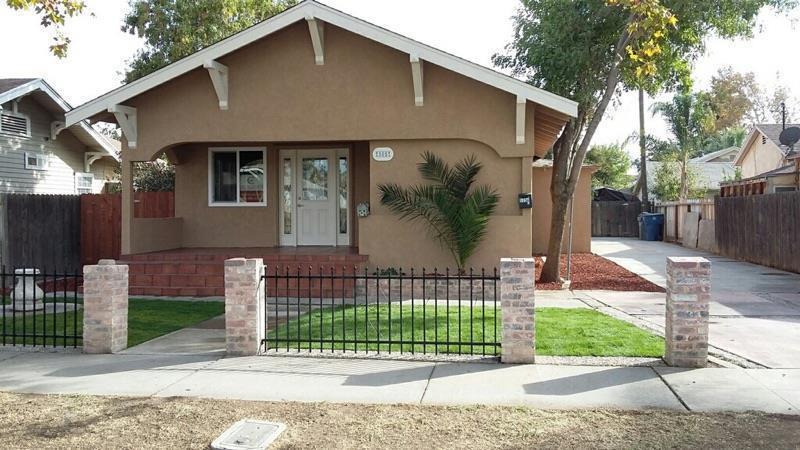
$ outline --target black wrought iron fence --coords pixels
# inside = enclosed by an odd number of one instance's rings
[[[24,268],[7,270],[4,266],[0,272],[0,286],[2,290],[0,319],[0,342],[3,346],[44,347],[77,347],[82,345],[83,301],[79,294],[82,287],[82,276],[78,271],[73,273]]]
[[[449,271],[404,271],[400,269],[349,270],[299,268],[295,269],[267,267],[262,277],[265,293],[266,348],[290,351],[323,352],[348,351],[352,352],[499,355],[501,322],[499,303],[499,277],[496,269],[475,271],[460,274]]]

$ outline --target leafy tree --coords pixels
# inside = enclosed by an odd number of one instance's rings
[[[610,187],[616,189],[620,189],[630,187],[634,177],[628,175],[628,171],[631,167],[631,161],[628,154],[619,144],[593,146],[587,153],[585,161],[598,166],[598,170],[592,175],[592,184],[594,188],[603,187]]]
[[[134,191],[142,192],[174,191],[175,177],[175,172],[174,165],[170,164],[164,156],[154,161],[135,163],[133,167],[133,185]]]
[[[691,166],[684,168],[677,160],[671,160],[660,162],[654,173],[654,184],[652,190],[653,195],[661,201],[677,201],[681,199],[681,194],[685,180],[687,188],[687,193],[684,199],[689,198],[704,198],[706,194],[707,190],[706,186],[701,182],[699,173]]]
[[[122,30],[145,39],[145,46],[129,61],[125,76],[125,82],[131,82],[186,56],[268,18],[295,4],[298,0],[130,0],[130,9],[124,20]]]
[[[68,47],[71,41],[63,32],[62,28],[68,17],[73,17],[84,12],[86,6],[83,0],[6,0],[7,6],[15,10],[26,10],[33,9],[35,13],[41,17],[40,22],[43,28],[47,28],[52,26],[56,29],[53,38],[54,43],[49,48],[51,53],[59,58],[64,58],[67,54]]]
[[[753,107],[753,89],[757,87],[754,74],[751,72],[742,74],[734,71],[728,66],[718,70],[716,75],[712,76],[709,97],[710,104],[716,116],[715,125],[715,130],[722,130],[732,126],[736,127],[741,126],[747,114]]]
[[[696,155],[713,133],[714,123],[714,114],[707,93],[693,93],[685,92],[675,94],[670,102],[659,102],[654,104],[652,108],[653,112],[661,114],[669,125],[674,141],[675,158],[680,168],[680,180],[679,199],[685,199],[689,197],[688,160]]]
[[[460,273],[463,273],[466,263],[486,234],[489,219],[496,207],[500,197],[495,190],[489,186],[483,185],[472,188],[482,167],[474,155],[470,155],[452,168],[437,156],[429,152],[422,154],[423,162],[417,165],[422,178],[430,183],[405,188],[393,183],[378,185],[381,195],[381,203],[404,219],[421,221],[427,224],[436,240],[450,252]]]
[[[569,121],[553,148],[554,162],[550,189],[553,203],[547,258],[541,277],[542,281],[558,281],[560,256],[568,202],[574,191],[584,158],[608,105],[621,89],[641,89],[651,94],[689,79],[691,62],[704,50],[704,39],[711,33],[724,38],[750,36],[758,10],[765,5],[783,7],[795,4],[792,0],[711,0],[700,2],[677,0],[575,0],[522,0],[515,21],[515,38],[504,53],[493,58],[497,66],[511,70],[514,75],[526,77],[530,83],[578,102],[578,117]]]
[[[731,126],[720,131],[709,137],[702,147],[698,152],[698,155],[703,155],[731,147],[741,147],[742,144],[747,135],[747,130],[740,126]]]
[[[792,95],[788,87],[780,85],[770,92],[754,84],[752,91],[753,104],[746,117],[751,124],[772,123],[781,123],[783,118],[782,115],[782,104],[786,106],[786,122],[791,123],[797,116],[795,107],[796,101]]]

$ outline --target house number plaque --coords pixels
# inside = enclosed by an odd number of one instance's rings
[[[394,154],[393,149],[386,147],[376,147],[372,153],[373,158],[375,161],[384,162],[393,160]]]

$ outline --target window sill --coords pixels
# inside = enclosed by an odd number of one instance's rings
[[[227,203],[215,202],[211,202],[207,205],[210,207],[267,207],[267,202],[255,203]]]

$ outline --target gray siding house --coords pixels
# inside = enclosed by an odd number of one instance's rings
[[[116,180],[115,168],[118,164],[118,144],[99,133],[86,122],[80,122],[69,127],[64,127],[64,113],[72,108],[43,79],[0,79],[0,193],[73,194],[100,193],[107,182]]]

